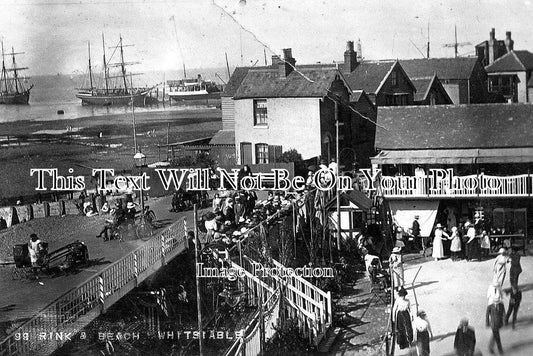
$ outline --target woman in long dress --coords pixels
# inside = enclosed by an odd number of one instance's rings
[[[506,266],[508,259],[506,255],[506,251],[504,248],[500,248],[498,252],[498,255],[495,260],[493,268],[493,283],[497,283],[501,286],[503,286],[503,284],[506,274]]]
[[[443,243],[442,241],[450,238],[450,237],[447,233],[443,231],[442,226],[439,222],[436,227],[435,234],[434,232],[433,249],[432,256],[435,260],[436,261],[444,257],[444,252]]]
[[[457,227],[453,226],[452,229],[452,234],[450,238],[451,239],[451,243],[450,250],[452,254],[452,259],[453,261],[457,260],[462,249],[461,246],[461,237]]]
[[[412,322],[414,338],[416,342],[417,350],[419,356],[430,356],[430,341],[433,336],[430,324],[424,311],[419,311],[416,318]]]
[[[398,346],[402,349],[404,349],[410,346],[413,340],[413,330],[410,312],[410,301],[406,298],[407,292],[402,286],[398,293],[398,297],[395,301],[392,312],[393,322],[395,323],[397,339]]]
[[[402,258],[401,253],[401,247],[394,247],[391,254],[389,258],[389,266],[391,267],[393,275],[393,286],[397,289],[401,287],[403,288],[404,282],[404,271]]]

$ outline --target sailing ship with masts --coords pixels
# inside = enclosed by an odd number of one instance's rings
[[[29,68],[26,67],[17,67],[15,56],[19,54],[23,54],[23,52],[15,53],[13,48],[10,54],[12,60],[12,64],[11,68],[6,68],[6,64],[3,41],[1,46],[2,54],[2,70],[0,78],[0,104],[20,104],[24,105],[29,103],[30,91],[32,89],[33,85],[27,88],[18,73]],[[28,79],[27,77],[22,79]]]
[[[126,66],[136,64],[138,62],[124,62],[124,52],[123,48],[128,46],[123,44],[121,35],[118,45],[112,48],[113,52],[108,62],[105,51],[105,40],[102,34],[103,52],[103,79],[100,83],[96,83],[91,62],[90,43],[88,43],[89,59],[89,87],[79,88],[76,97],[82,100],[82,105],[115,106],[123,106],[132,104],[136,106],[144,106],[147,94],[154,88],[137,88],[133,86],[132,80],[132,76],[138,74],[127,73]],[[110,63],[117,51],[120,57],[120,61],[116,63]],[[110,68],[119,68],[118,74],[110,75]]]

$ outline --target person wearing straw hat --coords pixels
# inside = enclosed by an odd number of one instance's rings
[[[389,265],[392,271],[392,279],[394,288],[398,289],[403,288],[404,282],[404,270],[402,257],[401,252],[401,247],[394,247],[391,254],[389,258]]]
[[[430,324],[427,318],[426,311],[420,310],[415,318],[412,323],[413,327],[413,335],[416,342],[417,351],[419,356],[430,356],[430,341],[433,336]]]
[[[439,222],[436,227],[436,229],[434,233],[433,248],[432,256],[435,260],[436,261],[443,258],[444,256],[444,251],[443,242],[441,241],[449,239],[450,237],[447,233],[443,231],[442,226]]]
[[[505,249],[504,248],[500,248],[498,252],[498,256],[496,258],[494,262],[493,269],[493,282],[497,283],[501,286],[503,286],[506,274],[506,267],[508,260],[507,254]]]

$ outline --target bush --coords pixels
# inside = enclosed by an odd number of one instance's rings
[[[294,163],[303,161],[303,159],[300,153],[295,149],[290,149],[290,150],[283,152],[281,156],[281,161],[287,163],[294,162]]]

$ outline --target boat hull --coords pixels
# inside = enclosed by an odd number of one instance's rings
[[[11,94],[4,94],[0,95],[0,104],[11,105],[27,105],[29,102],[30,93],[29,90],[23,93]]]
[[[80,93],[76,94],[76,97],[82,100],[82,105],[105,106],[124,106],[131,105],[131,101],[133,97],[133,104],[136,106],[144,106],[146,97],[148,93],[148,91],[144,92],[131,95],[93,95],[89,93]]]
[[[174,93],[169,91],[168,95],[170,99],[177,102],[182,101],[208,100],[211,100],[216,99],[220,100],[221,96],[221,92],[203,93],[189,93],[191,94],[180,92]]]

